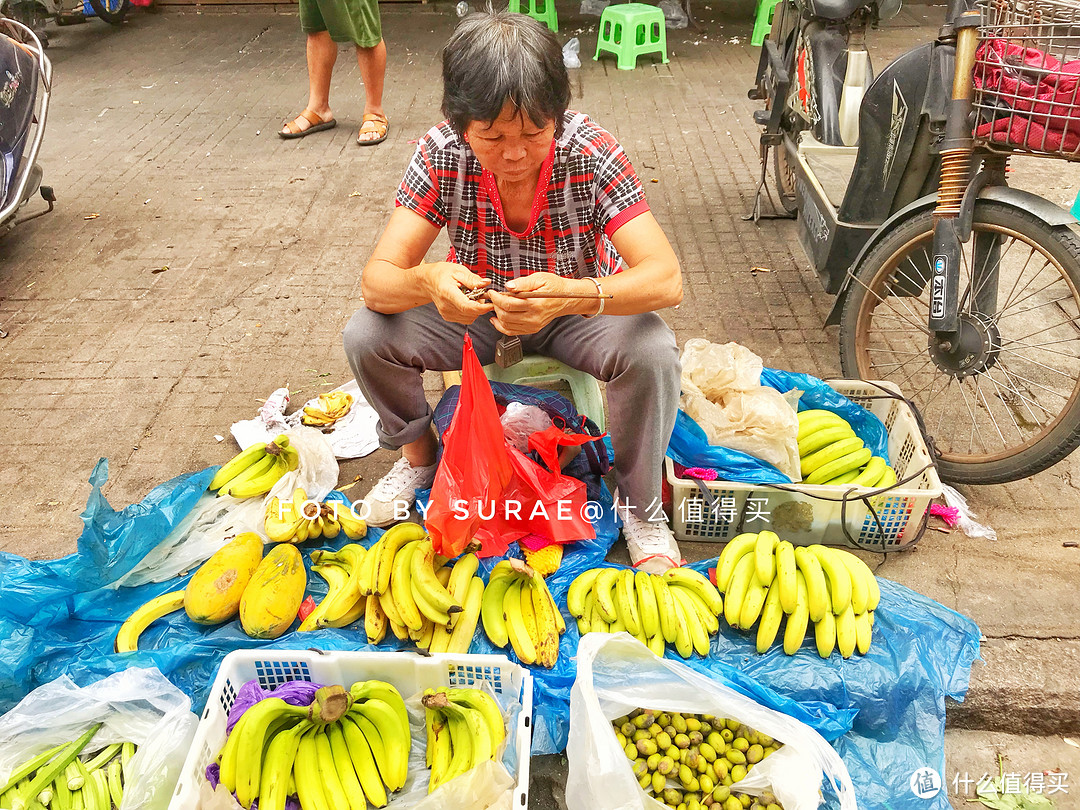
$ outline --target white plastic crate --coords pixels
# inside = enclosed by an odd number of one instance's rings
[[[358,680],[378,679],[394,685],[405,699],[425,689],[443,686],[468,687],[486,682],[497,695],[506,694],[521,704],[516,727],[507,731],[507,737],[517,753],[513,808],[525,808],[527,804],[531,739],[532,677],[528,670],[500,655],[438,654],[425,657],[410,653],[386,652],[345,652],[270,650],[239,650],[228,654],[221,664],[168,810],[191,810],[196,807],[206,768],[216,757],[226,739],[227,716],[239,690],[248,681],[256,678],[263,689],[271,690],[288,681],[299,680],[329,685],[338,684],[348,687]],[[388,806],[392,810],[394,803],[392,798]]]
[[[673,530],[678,540],[725,543],[743,531],[771,530],[798,546],[817,543],[887,550],[899,549],[917,541],[924,526],[924,515],[932,500],[941,495],[941,483],[911,407],[901,400],[890,398],[881,388],[899,394],[899,389],[892,383],[851,380],[828,380],[830,387],[877,415],[887,427],[889,460],[900,481],[926,467],[917,478],[882,495],[862,500],[858,496],[874,491],[866,488],[852,488],[845,508],[841,500],[845,487],[800,484],[784,485],[784,491],[763,485],[719,481],[701,482],[711,494],[714,508],[706,501],[697,482],[676,477],[671,459],[665,459],[667,479],[672,489]]]

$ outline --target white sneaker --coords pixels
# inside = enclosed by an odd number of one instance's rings
[[[681,565],[682,561],[680,550],[671,530],[665,522],[646,522],[637,517],[633,512],[627,510],[623,515],[623,536],[626,541],[632,563],[634,567],[652,574],[660,574],[669,569]]]
[[[414,467],[403,457],[396,462],[388,473],[373,487],[356,511],[363,517],[368,525],[376,527],[385,527],[405,519],[408,511],[415,502],[417,490],[425,489],[431,486],[434,480],[437,465],[422,467]]]

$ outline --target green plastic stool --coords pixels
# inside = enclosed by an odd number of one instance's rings
[[[623,3],[609,5],[602,13],[599,29],[597,46],[594,60],[599,60],[602,50],[617,55],[617,65],[619,70],[633,70],[638,56],[658,52],[662,55],[662,63],[667,64],[665,17],[662,10],[656,6],[642,3]]]
[[[522,13],[546,24],[551,31],[558,33],[558,22],[556,6],[554,0],[509,0],[508,11],[515,13]]]
[[[549,382],[565,382],[569,385],[572,399],[578,411],[593,421],[602,431],[606,429],[604,401],[599,382],[587,373],[570,367],[554,359],[539,355],[525,355],[521,361],[508,368],[502,368],[493,363],[482,367],[489,380],[507,383],[527,385]],[[444,386],[458,385],[461,381],[461,372],[443,372]]]
[[[758,0],[755,15],[755,20],[751,42],[752,46],[757,47],[761,46],[771,29],[773,13],[776,6],[781,0]]]

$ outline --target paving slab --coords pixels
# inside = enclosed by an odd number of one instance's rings
[[[377,149],[355,147],[363,94],[354,58],[342,48],[331,96],[339,128],[300,141],[282,141],[274,132],[301,107],[307,91],[303,47],[296,16],[271,10],[141,13],[117,29],[96,22],[52,31],[55,91],[42,158],[59,201],[55,213],[19,227],[0,241],[0,326],[11,334],[0,342],[0,429],[7,451],[0,478],[8,505],[0,525],[0,549],[38,558],[73,552],[91,471],[100,456],[111,460],[107,495],[116,507],[140,500],[157,482],[225,460],[233,451],[228,426],[252,415],[272,389],[288,384],[297,402],[346,380],[350,374],[340,347],[340,331],[358,304],[360,270],[389,215],[392,196],[417,139],[439,118],[438,52],[457,19],[451,3],[383,6],[390,60],[386,91],[391,137]],[[697,27],[668,33],[670,63],[618,72],[611,60],[592,61],[597,18],[577,15],[576,4],[560,3],[561,38],[580,37],[584,64],[575,74],[575,104],[619,138],[644,180],[651,205],[685,268],[684,304],[663,314],[681,341],[694,337],[745,343],[773,367],[838,376],[837,330],[822,326],[832,303],[807,265],[791,222],[745,223],[757,181],[757,133],[746,93],[758,58],[748,43],[752,3],[694,5]],[[992,737],[999,732],[1032,732],[1057,755],[1080,723],[1077,670],[1080,549],[1062,546],[1076,537],[1080,505],[1080,456],[1044,473],[1009,485],[961,488],[977,515],[997,530],[996,542],[930,531],[911,553],[863,556],[877,571],[974,618],[986,636],[967,702],[949,707],[950,734],[949,755],[987,745],[1035,751],[1029,737]],[[942,8],[911,6],[869,41],[878,64],[934,34]],[[1068,207],[1080,185],[1080,170],[1054,162],[1017,161],[1011,181]],[[356,479],[356,496],[388,469],[394,454],[382,451],[342,465],[342,483]],[[684,551],[691,560],[714,555],[715,547],[691,544]],[[442,394],[441,379],[431,374],[425,383],[432,403]],[[537,792],[533,807],[557,806]]]

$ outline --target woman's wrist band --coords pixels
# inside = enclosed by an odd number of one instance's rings
[[[583,315],[584,318],[591,319],[603,313],[605,306],[605,298],[602,297],[604,294],[600,281],[594,277],[587,277],[596,287],[598,295],[601,296],[599,299],[599,307],[597,311],[590,315]]]

